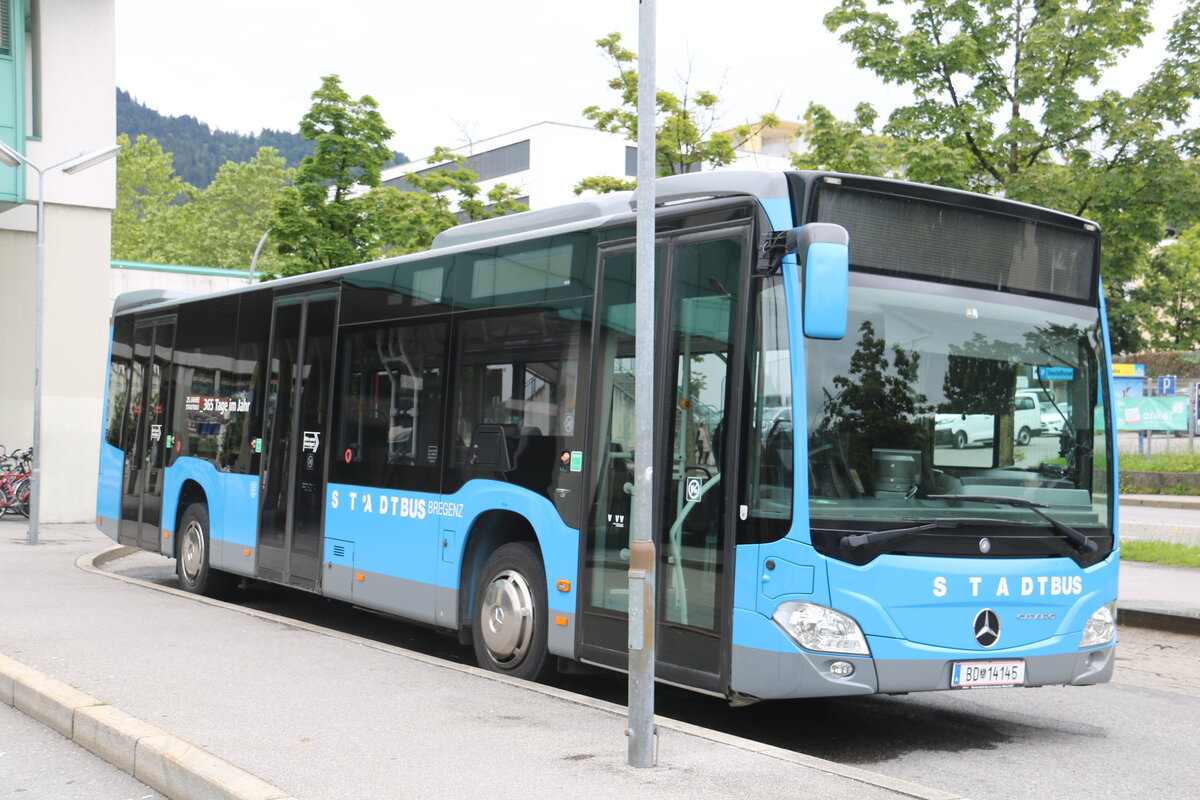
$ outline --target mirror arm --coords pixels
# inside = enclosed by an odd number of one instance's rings
[[[794,236],[791,231],[778,231],[764,235],[760,240],[756,263],[754,269],[754,275],[771,275],[781,268],[783,258],[789,251],[789,237],[793,239],[791,243],[794,249]]]

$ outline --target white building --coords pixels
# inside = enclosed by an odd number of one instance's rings
[[[57,169],[45,174],[45,279],[41,446],[42,522],[94,520],[96,479],[108,334],[111,212],[115,203],[115,163],[108,161],[71,176]],[[115,142],[114,0],[0,0],[0,139],[41,169]],[[0,309],[5,321],[5,362],[0,374],[0,443],[11,450],[31,445],[33,412],[37,173],[32,168],[0,166]]]
[[[518,190],[520,200],[533,209],[550,207],[578,200],[573,188],[585,177],[603,176],[632,179],[636,177],[636,146],[622,135],[599,131],[594,128],[550,122],[542,122],[507,133],[487,138],[453,149],[454,153],[467,156],[469,168],[480,176],[477,183],[485,193],[500,182]],[[789,169],[790,155],[796,151],[798,123],[784,123],[777,127],[760,133],[739,145],[734,163],[722,169]],[[439,166],[424,159],[385,169],[383,173],[383,184],[406,189],[405,174],[438,170]]]

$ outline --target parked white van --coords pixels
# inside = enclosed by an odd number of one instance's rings
[[[974,444],[990,445],[994,439],[995,419],[993,415],[983,414],[936,414],[935,419],[935,444],[948,444],[958,449]],[[1034,436],[1040,434],[1042,429],[1042,411],[1036,392],[1017,392],[1014,398],[1014,442],[1021,446],[1028,445]]]

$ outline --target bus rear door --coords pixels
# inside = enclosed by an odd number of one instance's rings
[[[156,551],[161,550],[163,474],[169,454],[167,449],[168,435],[171,428],[169,419],[172,357],[175,327],[174,320],[162,319],[138,323],[135,328],[129,399],[124,432],[124,463],[118,540],[121,544]]]

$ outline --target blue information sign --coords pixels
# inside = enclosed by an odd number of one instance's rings
[[[1040,380],[1073,380],[1075,370],[1071,367],[1052,367],[1040,366],[1038,369],[1038,376]]]
[[[1175,394],[1176,390],[1176,376],[1172,375],[1167,375],[1158,377],[1158,394],[1161,396],[1170,396]]]

